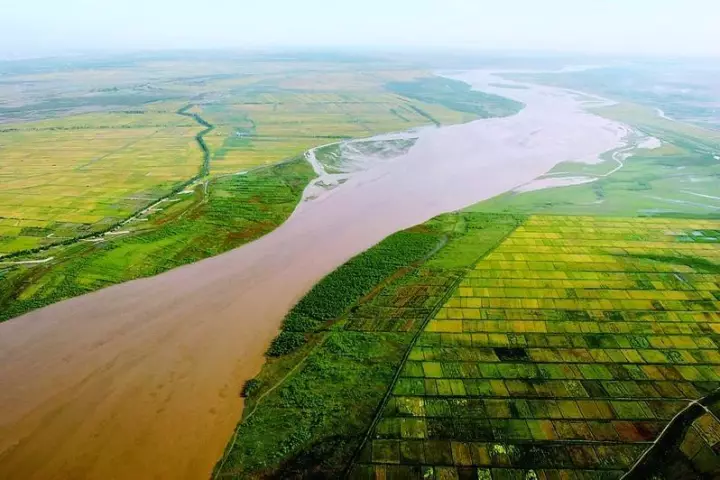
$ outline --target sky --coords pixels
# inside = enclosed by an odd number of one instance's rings
[[[720,0],[356,0],[351,2],[346,0],[0,0],[0,57],[19,57],[82,51],[209,48],[320,47],[370,47],[374,48],[445,47],[499,51],[585,52],[590,53],[708,56],[720,56]]]

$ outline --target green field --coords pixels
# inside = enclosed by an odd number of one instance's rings
[[[538,478],[582,474],[584,478],[613,478],[630,468],[673,416],[693,402],[720,387],[720,286],[716,283],[720,264],[720,222],[669,220],[605,219],[578,217],[531,217],[471,270],[426,327],[411,350],[371,436],[357,460],[353,476],[366,479],[372,471],[409,478],[414,470],[434,471],[437,478],[526,478],[530,472]],[[720,435],[720,424],[711,425],[714,435]]]
[[[118,283],[157,274],[175,267],[213,256],[253,240],[271,231],[291,214],[298,202],[305,186],[314,176],[313,170],[303,158],[242,175],[228,176],[211,180],[208,185],[201,184],[163,204],[164,208],[144,216],[142,220],[123,225],[116,235],[106,235],[95,240],[81,241],[66,247],[56,247],[40,254],[40,258],[52,258],[48,262],[36,264],[0,264],[0,320],[8,319],[39,307]]]
[[[629,124],[642,134],[659,140],[662,144],[658,149],[634,148],[629,151],[629,158],[625,159],[621,167],[611,157],[612,152],[603,156],[598,164],[560,163],[544,177],[584,177],[595,180],[585,184],[523,192],[510,192],[470,207],[470,211],[539,213],[573,215],[662,216],[720,218],[720,198],[717,187],[720,171],[720,132],[660,118],[653,110],[632,104],[620,104],[615,106],[597,109],[595,113]],[[637,137],[633,144],[638,147],[642,145],[642,138]]]

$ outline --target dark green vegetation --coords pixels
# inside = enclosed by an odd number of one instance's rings
[[[410,82],[393,82],[386,85],[389,90],[400,95],[430,104],[439,104],[451,109],[476,115],[481,118],[508,116],[519,112],[524,107],[521,103],[502,97],[473,90],[469,85],[463,82],[442,77],[421,78]]]
[[[303,334],[312,332],[325,322],[340,317],[347,309],[369,293],[391,274],[420,260],[442,246],[446,238],[438,239],[436,235],[407,231],[398,233],[388,238],[375,247],[352,259],[319,282],[292,310],[284,321],[283,330],[273,342],[268,352],[268,356],[278,356],[286,354],[300,347],[304,341]]]
[[[79,242],[69,247],[44,252],[55,259],[38,265],[0,265],[0,320],[4,320],[52,303],[121,282],[157,274],[175,267],[218,254],[253,240],[271,231],[291,214],[299,200],[305,186],[314,176],[312,169],[304,159],[299,159],[251,172],[245,175],[225,176],[197,185],[191,193],[176,195],[161,212],[151,214],[142,226],[125,235],[105,236],[98,242]]]
[[[717,417],[720,413],[720,390],[697,401],[692,403],[675,417],[651,447],[627,474],[623,479],[630,480],[642,480],[646,479],[663,480],[705,478],[717,478],[720,474],[720,458],[718,454],[720,438],[720,422]]]
[[[194,178],[187,182],[188,185],[198,179],[208,175],[210,172],[210,161],[212,157],[212,154],[204,138],[208,134],[215,128],[214,125],[210,124],[197,113],[190,113],[188,112],[194,105],[188,105],[178,110],[179,115],[191,118],[201,126],[206,127],[202,131],[196,134],[195,139],[203,154],[203,160],[200,172],[196,178]]]
[[[287,316],[280,346],[272,346],[269,355],[284,354],[270,360],[256,380],[246,404],[244,419],[215,472],[216,478],[339,478],[362,443],[387,389],[418,333],[466,270],[510,232],[522,219],[516,216],[457,213],[439,217],[421,226],[395,234],[366,252],[356,257],[321,281]]]

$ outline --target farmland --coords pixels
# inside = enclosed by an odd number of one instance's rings
[[[719,222],[656,220],[595,219],[578,217],[531,217],[467,274],[454,293],[424,329],[402,369],[388,401],[355,470],[356,478],[367,478],[368,471],[393,471],[408,478],[414,470],[435,471],[438,478],[524,478],[531,471],[539,478],[582,472],[585,478],[613,478],[629,468],[671,419],[691,402],[707,395],[720,386],[718,343],[720,304],[717,282]],[[720,434],[716,420],[707,427],[712,435]]]
[[[289,314],[281,337],[300,339],[269,352],[273,358],[247,390],[249,410],[230,447],[216,469],[216,477],[300,477],[307,471],[332,478],[347,472],[351,478],[559,478],[580,473],[586,478],[617,478],[630,469],[674,415],[720,387],[720,284],[720,221],[698,220],[544,216],[519,216],[455,212],[390,238],[327,277]],[[694,442],[689,458],[706,469],[718,468],[710,448],[720,432],[720,423],[707,417],[693,434],[709,446]],[[345,278],[364,278],[355,265],[369,265],[376,288],[346,295]],[[380,269],[376,263],[400,249],[416,253]],[[349,299],[336,305],[320,299]],[[420,249],[406,250],[409,241]]]
[[[66,119],[26,123],[4,128],[0,135],[1,155],[0,174],[5,189],[0,193],[0,253],[11,253],[50,244],[106,229],[162,196],[168,195],[174,186],[197,174],[200,168],[199,153],[194,136],[199,129],[195,122],[170,112],[83,114]]]
[[[118,283],[152,275],[226,251],[255,239],[271,231],[292,213],[306,184],[314,175],[309,165],[302,158],[242,176],[223,177],[210,181],[206,195],[204,183],[168,203],[163,210],[150,213],[143,217],[144,222],[135,222],[121,228],[133,230],[96,242],[82,242],[48,251],[53,255],[51,262],[11,266],[0,273],[4,286],[0,292],[0,321],[39,307]]]

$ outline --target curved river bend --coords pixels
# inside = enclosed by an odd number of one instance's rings
[[[526,108],[515,116],[421,131],[417,143],[408,153],[396,159],[375,164],[351,176],[346,182],[304,203],[287,222],[268,235],[239,249],[150,278],[119,285],[38,310],[0,325],[0,478],[42,479],[89,478],[135,479],[140,478],[187,479],[207,478],[241,414],[240,386],[260,370],[266,346],[276,334],[285,313],[315,282],[354,255],[396,231],[509,190],[532,180],[560,162],[592,158],[619,145],[626,128],[583,111],[574,94],[553,88],[501,89],[487,85],[499,80],[482,71],[459,76],[474,86],[525,102]]]

